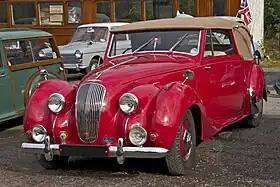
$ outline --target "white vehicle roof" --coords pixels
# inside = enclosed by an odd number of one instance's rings
[[[111,22],[107,23],[99,23],[85,24],[78,26],[78,28],[91,27],[108,27],[110,29],[111,27],[125,25],[125,24],[129,24],[130,23],[120,22]]]

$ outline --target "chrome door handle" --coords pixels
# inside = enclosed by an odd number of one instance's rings
[[[204,68],[205,70],[209,70],[213,68],[210,66],[205,66]]]
[[[0,78],[4,78],[7,77],[7,74],[3,73],[1,75],[0,73]]]

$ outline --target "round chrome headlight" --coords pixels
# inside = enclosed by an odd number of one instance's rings
[[[33,140],[39,143],[43,142],[45,139],[47,135],[47,132],[45,128],[41,125],[35,125],[32,129],[32,136]]]
[[[65,104],[65,100],[64,96],[58,93],[55,93],[51,95],[48,100],[48,107],[52,112],[57,113],[59,112],[64,108]]]
[[[46,57],[46,53],[45,55],[44,51],[40,50],[39,55],[39,57],[43,58]]]
[[[129,114],[133,112],[137,109],[138,103],[138,98],[134,95],[130,93],[126,93],[122,95],[119,100],[119,106],[122,112],[126,113],[124,114]]]
[[[132,128],[129,133],[129,139],[131,143],[137,146],[141,146],[146,142],[147,138],[147,132],[143,127],[139,126],[136,126],[132,127]]]
[[[78,50],[75,51],[75,56],[77,59],[81,59],[82,57],[82,53]]]

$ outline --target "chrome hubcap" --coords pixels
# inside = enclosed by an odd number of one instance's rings
[[[182,155],[185,162],[186,161],[190,158],[190,157],[192,150],[192,136],[190,132],[186,129],[185,128],[182,139],[183,147],[184,151],[183,149],[184,154]]]
[[[185,136],[184,140],[185,138],[185,150],[187,154],[185,155],[184,159],[187,160],[189,159],[191,153],[192,139],[191,135],[187,130],[184,136]]]
[[[263,110],[263,99],[262,99],[254,104],[256,105],[256,106],[258,110],[258,112],[254,114],[254,118],[258,118],[261,113]]]
[[[94,63],[91,67],[91,70],[94,70],[95,69],[97,65],[95,64]]]

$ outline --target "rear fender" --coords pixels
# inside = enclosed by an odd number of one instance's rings
[[[262,99],[262,98],[266,100],[267,101],[266,87],[265,80],[264,72],[261,67],[255,64],[254,64],[251,71],[250,82],[249,91],[250,95],[255,94],[258,98]]]
[[[70,84],[63,80],[54,79],[56,80],[49,80],[41,82],[39,86],[30,98],[25,111],[24,122],[24,130],[28,135],[28,131],[35,125],[38,124],[43,125],[46,129],[49,135],[51,135],[53,127],[51,126],[53,125],[56,118],[56,114],[52,113],[49,109],[47,105],[47,102],[50,95],[54,93],[58,93],[62,94],[65,98],[66,102],[65,107],[61,112],[60,115],[63,113],[67,113],[71,108],[73,104],[75,99],[75,95],[76,85],[74,84]]]
[[[265,99],[263,100],[267,101],[267,90],[266,86],[264,73],[262,69],[262,68],[255,64],[254,64],[252,68],[250,80],[249,92],[250,102],[250,113],[252,114],[256,114],[260,112],[260,108],[262,103],[262,99]]]
[[[173,144],[175,137],[180,125],[184,115],[191,106],[195,104],[201,108],[202,106],[201,101],[196,93],[190,86],[186,85],[183,86],[179,83],[173,83],[166,87],[160,92],[157,98],[156,103],[155,114],[153,120],[152,132],[154,132],[157,136],[155,144],[156,146],[163,147],[170,150]]]

